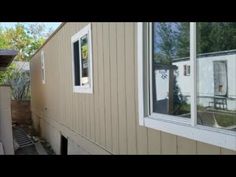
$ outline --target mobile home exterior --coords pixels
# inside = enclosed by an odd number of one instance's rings
[[[198,70],[198,78],[205,78],[199,81],[199,101],[201,105],[208,106],[211,101],[211,97],[215,95],[219,94],[215,88],[218,88],[221,83],[217,83],[215,79],[216,75],[220,73],[223,79],[222,83],[223,88],[225,88],[222,94],[225,95],[227,91],[227,108],[230,110],[236,110],[236,106],[235,102],[236,96],[236,83],[234,77],[230,77],[236,75],[236,51],[225,51],[227,52],[217,53],[217,55],[213,53],[198,57],[199,72]],[[183,94],[188,97],[190,96],[190,90],[188,86],[189,81],[190,77],[186,76],[184,73],[184,67],[190,65],[190,61],[184,59],[180,59],[173,62],[177,67],[182,69],[179,74],[178,81]],[[216,71],[216,67],[213,66],[217,64],[223,65],[224,71]]]
[[[63,23],[46,42],[35,54],[32,59],[30,64],[31,78],[31,109],[34,126],[50,143],[57,154],[61,154],[63,144],[62,137],[64,137],[68,140],[66,145],[68,154],[236,154],[234,143],[236,143],[236,137],[234,133],[231,137],[235,137],[235,141],[230,140],[232,145],[229,148],[209,142],[183,136],[179,133],[175,133],[152,127],[145,123],[140,122],[139,77],[139,67],[138,63],[139,47],[139,42],[138,35],[139,31],[137,23]],[[92,64],[89,63],[92,73],[82,69],[85,65],[87,69],[87,63],[83,63],[83,58],[80,64],[80,76],[86,75],[90,76],[89,81],[80,79],[79,82],[80,86],[87,82],[91,82],[93,87],[87,92],[83,92],[80,87],[77,87],[74,73],[76,73],[76,64],[74,59],[77,55],[82,58],[87,56],[82,54],[73,52],[73,48],[77,45],[82,48],[84,44],[79,33],[89,26],[91,35],[88,39],[90,46],[91,53],[88,54],[92,59]]]

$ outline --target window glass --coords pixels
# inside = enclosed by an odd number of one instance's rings
[[[88,75],[89,59],[88,44],[88,36],[87,34],[82,37],[81,37],[80,41],[81,45],[81,56],[82,72],[82,77],[81,84],[84,85],[88,84],[89,82]]]
[[[73,43],[73,48],[74,64],[74,81],[76,86],[80,86],[80,69],[79,54],[79,42],[77,41]]]
[[[197,99],[197,106],[198,124],[235,131],[236,131],[236,62],[236,23],[228,22],[204,22],[197,24]]]
[[[188,118],[190,118],[190,89],[189,85],[190,81],[190,77],[185,77],[190,75],[190,24],[185,22],[165,23],[157,22],[152,24],[152,74],[151,72],[152,80],[152,92],[151,90],[152,98],[152,110],[154,113],[158,113],[178,116]]]
[[[71,39],[73,50],[73,58],[72,62],[74,71],[73,72],[74,83],[73,88],[73,92],[76,93],[87,93],[92,94],[93,92],[92,63],[92,45],[91,28],[91,24],[89,24],[83,28],[78,32],[71,37]]]

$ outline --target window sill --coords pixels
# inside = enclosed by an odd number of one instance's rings
[[[161,131],[180,136],[193,140],[213,145],[232,150],[236,151],[236,132],[232,132],[225,130],[221,130],[209,127],[198,125],[194,127],[189,124],[183,123],[179,123],[175,122],[175,123],[169,121],[165,121],[162,119],[153,118],[149,117],[145,117],[147,118],[144,118],[143,126]]]
[[[93,91],[91,87],[86,87],[74,86],[73,89],[73,93],[82,93],[93,94]]]

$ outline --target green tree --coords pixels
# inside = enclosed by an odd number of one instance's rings
[[[27,29],[23,24],[18,23],[14,28],[9,28],[4,30],[0,30],[0,48],[11,49],[17,50],[18,54],[15,59],[17,61],[29,61],[35,52],[45,41],[47,34],[45,29],[45,25],[41,24],[34,24],[30,25]]]
[[[176,27],[177,27],[176,44],[176,57],[178,58],[189,57],[190,55],[190,24],[187,22],[180,22],[182,23],[177,23]]]
[[[170,59],[186,57],[190,57],[190,24],[187,22],[183,22],[179,23],[154,23],[154,44],[155,48],[154,51],[154,55],[155,61],[166,61],[170,62]],[[231,50],[236,49],[236,22],[198,22],[197,25],[197,48],[199,54],[221,51]]]
[[[20,24],[18,24],[14,27],[16,28],[12,28],[6,29],[6,30],[3,34],[3,36],[7,42],[7,47],[18,51],[18,55],[16,56],[15,60],[22,61],[27,61],[29,60],[29,56],[27,51],[31,43],[32,42],[30,37],[27,33],[25,29],[24,25]]]
[[[234,22],[201,22],[203,23],[198,23],[198,34],[197,38],[198,44],[198,53],[207,53],[220,51],[231,50],[236,49],[236,23]]]
[[[173,27],[173,23],[155,23],[154,26],[154,47],[155,52],[154,57],[155,57],[155,61],[159,63],[159,62],[163,64],[171,64],[173,56],[174,58],[176,54],[176,36],[177,34],[174,28]]]
[[[12,63],[8,68],[6,71],[0,71],[0,85],[1,85],[5,84],[7,80],[12,78],[13,74],[14,70],[15,72],[16,67],[15,63]]]
[[[11,28],[4,29],[0,27],[0,49],[13,49],[18,51],[18,55],[16,56],[15,61],[29,61],[37,49],[44,43],[46,38],[48,34],[45,29],[45,26],[41,24],[32,24],[27,28],[22,24],[18,23],[15,27]],[[16,70],[16,64],[13,62],[6,71],[0,71],[0,84],[9,84],[12,89],[12,95],[14,99],[25,99],[29,97],[29,73]]]
[[[7,47],[7,43],[6,39],[5,39],[3,34],[4,32],[1,26],[0,27],[0,49],[8,48]]]

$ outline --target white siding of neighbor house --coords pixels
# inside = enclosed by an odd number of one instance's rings
[[[236,76],[236,54],[232,54],[230,55],[212,56],[206,57],[202,57],[198,59],[198,66],[197,64],[198,70],[198,82],[197,80],[198,86],[198,94],[201,96],[208,96],[213,97],[214,95],[214,65],[213,61],[226,61],[227,63],[228,93],[228,97],[236,99],[236,81],[234,76]],[[173,64],[178,67],[179,71],[179,76],[177,77],[177,81],[183,95],[189,95],[190,89],[188,86],[190,82],[190,77],[186,76],[184,76],[184,72],[183,71],[184,65],[190,65],[190,61],[180,61]],[[227,106],[229,110],[236,110],[236,100],[227,100]],[[199,98],[199,103],[204,106],[208,106],[209,102],[213,100],[209,98]]]
[[[236,154],[236,152],[205,144],[155,130],[139,126],[138,119],[137,64],[137,37],[136,39],[137,28],[136,23],[92,23],[93,66],[93,94],[87,94],[73,93],[72,70],[71,37],[89,23],[65,23],[56,33],[32,58],[31,65],[32,113],[35,127],[41,130],[42,135],[50,142],[57,154],[60,154],[60,134],[68,138],[68,150],[69,154],[82,154],[86,153],[93,154],[202,154],[206,153],[223,154]],[[40,53],[42,49],[45,53],[46,83],[42,84],[41,80],[40,61]]]

